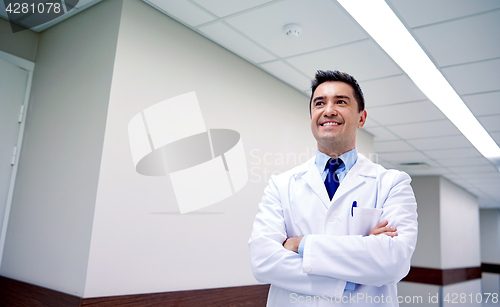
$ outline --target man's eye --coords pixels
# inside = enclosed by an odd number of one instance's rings
[[[323,104],[323,102],[319,101],[315,103],[315,106],[318,106]]]
[[[338,103],[336,104],[346,104],[346,102],[342,100],[340,100],[336,102]]]

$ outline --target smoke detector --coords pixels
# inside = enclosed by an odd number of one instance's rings
[[[284,26],[284,30],[286,35],[290,38],[296,38],[302,33],[302,29],[300,25],[292,23]]]

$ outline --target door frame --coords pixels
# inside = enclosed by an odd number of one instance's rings
[[[25,95],[23,105],[23,113],[21,119],[19,133],[17,143],[16,145],[17,149],[15,156],[7,198],[3,219],[2,227],[0,230],[0,267],[2,262],[4,247],[6,238],[6,234],[10,213],[14,188],[18,166],[24,132],[27,110],[28,112],[29,101],[33,74],[35,63],[8,53],[0,51],[0,58],[28,72],[28,79],[27,79]]]

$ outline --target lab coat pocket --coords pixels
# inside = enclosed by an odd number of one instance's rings
[[[380,217],[382,213],[382,209],[372,208],[353,207],[352,210],[352,214],[349,218],[349,235],[358,235],[367,236],[372,228],[376,226],[379,222]]]

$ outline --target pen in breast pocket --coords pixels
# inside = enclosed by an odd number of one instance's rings
[[[357,201],[354,201],[351,208],[351,216],[353,216],[353,210],[356,206],[357,208]]]

